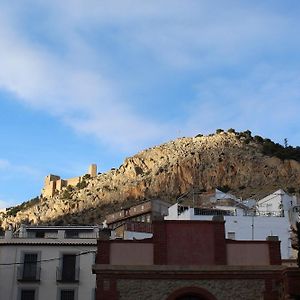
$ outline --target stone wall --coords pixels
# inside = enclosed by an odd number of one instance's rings
[[[246,280],[182,280],[137,280],[139,279],[132,280],[128,279],[128,280],[119,279],[117,282],[117,288],[119,292],[120,300],[144,299],[151,300],[166,300],[168,296],[178,289],[185,287],[198,287],[206,290],[216,297],[216,299],[221,300],[244,299],[242,300],[264,299],[265,281],[261,279],[259,280],[252,279]]]
[[[60,191],[65,187],[69,185],[74,187],[79,183],[80,183],[83,177],[83,176],[74,177],[74,178],[65,179],[61,179],[60,176],[50,174],[45,177],[44,186],[42,190],[42,196],[46,198],[51,197],[53,197],[55,193]],[[97,175],[97,165],[92,163],[89,167],[88,171],[87,175],[88,174],[92,177],[96,177]]]

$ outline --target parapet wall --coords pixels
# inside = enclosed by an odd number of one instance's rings
[[[64,188],[70,185],[71,186],[75,186],[82,181],[84,175],[67,179],[61,179],[60,176],[50,174],[45,177],[44,186],[41,192],[42,196],[46,198],[51,197],[53,197],[56,192],[59,192]],[[86,173],[92,177],[96,177],[97,175],[97,165],[95,164],[91,164],[88,169],[88,173]]]

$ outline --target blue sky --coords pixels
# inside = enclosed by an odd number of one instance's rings
[[[39,195],[45,175],[52,173],[67,178],[85,173],[89,163],[97,163],[101,172],[120,165],[125,158],[145,148],[182,136],[193,136],[199,133],[213,133],[217,128],[247,130],[282,143],[285,137],[292,146],[300,145],[300,124],[299,120],[300,104],[300,1],[201,1],[185,0],[146,1],[54,0],[0,1],[0,130],[1,136],[0,159],[0,208],[16,204]]]

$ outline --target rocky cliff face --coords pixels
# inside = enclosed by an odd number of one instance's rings
[[[126,159],[118,169],[113,169],[92,179],[86,179],[86,183],[77,188],[68,188],[51,198],[43,198],[33,205],[20,211],[14,216],[8,216],[3,222],[3,227],[10,223],[29,222],[35,224],[39,223],[61,224],[65,223],[72,224],[85,224],[98,223],[103,220],[104,215],[123,206],[132,204],[145,199],[159,198],[174,202],[178,196],[188,191],[193,187],[198,191],[208,191],[217,187],[229,187],[232,192],[241,197],[260,197],[272,192],[278,188],[298,188],[300,184],[300,163],[294,160],[282,160],[276,157],[265,156],[262,152],[262,145],[254,140],[239,136],[234,133],[223,132],[214,135],[189,138],[181,138],[143,151]],[[201,205],[201,195],[197,198]]]

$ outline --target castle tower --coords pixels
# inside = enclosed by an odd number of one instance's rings
[[[42,192],[42,196],[45,197],[52,197],[54,195],[56,188],[56,183],[59,179],[60,181],[60,176],[49,174],[49,175],[45,177],[44,188],[43,186]]]
[[[88,173],[91,177],[96,177],[97,175],[97,166],[96,164],[92,164],[89,166]]]

